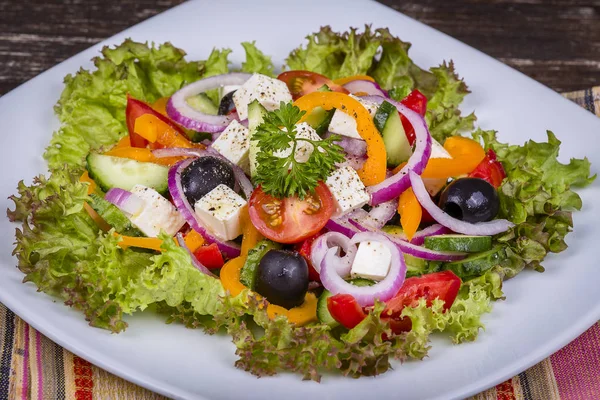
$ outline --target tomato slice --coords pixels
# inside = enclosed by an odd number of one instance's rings
[[[286,83],[291,93],[294,100],[305,95],[316,91],[324,85],[326,85],[333,91],[347,94],[350,92],[340,85],[337,84],[328,78],[320,74],[308,71],[296,70],[282,73],[276,78]]]
[[[200,246],[194,251],[194,255],[200,263],[201,263],[209,269],[214,269],[221,268],[224,264],[224,260],[222,255],[216,243],[213,243],[207,246]]]
[[[306,239],[302,242],[296,245],[296,251],[305,258],[309,268],[309,280],[319,282],[321,282],[320,278],[320,274],[315,269],[311,262],[311,251],[313,242],[323,233],[319,231],[319,233],[310,237]]]
[[[249,202],[249,213],[252,223],[263,236],[280,243],[297,243],[319,232],[325,225],[330,218],[334,210],[333,198],[327,187],[323,182],[319,182],[314,192],[308,195],[302,200],[295,196],[279,199],[267,194],[259,187],[253,192]]]
[[[400,103],[423,116],[425,115],[427,108],[427,98],[419,90],[415,89],[405,97]],[[413,145],[415,140],[415,134],[414,129],[408,120],[401,114],[400,115],[402,124],[410,144]]]
[[[179,133],[185,137],[187,137],[181,128],[168,118],[154,109],[148,104],[133,98],[128,95],[127,97],[126,116],[126,123],[130,139],[131,146],[144,148],[148,146],[148,141],[134,131],[136,119],[145,114],[151,114],[167,124]]]
[[[506,176],[504,168],[501,162],[497,160],[496,153],[491,149],[489,149],[485,157],[481,163],[467,176],[472,177],[480,178],[485,180],[496,188],[497,188],[501,185],[503,180]]]
[[[343,326],[348,329],[352,329],[353,328],[366,318],[366,314],[353,296],[349,294],[338,294],[327,298],[327,307],[332,317]]]

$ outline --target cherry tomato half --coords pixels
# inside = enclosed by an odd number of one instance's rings
[[[503,180],[506,176],[504,168],[500,161],[497,160],[496,153],[491,149],[489,149],[485,158],[481,162],[468,176],[473,177],[480,178],[485,180],[497,189],[501,185]]]
[[[316,91],[324,85],[326,85],[333,91],[347,94],[350,92],[326,77],[317,73],[299,70],[289,71],[280,74],[277,79],[278,79],[286,83],[291,93],[294,100],[305,95]]]
[[[311,258],[312,246],[313,242],[323,233],[319,231],[319,233],[310,237],[306,239],[302,242],[297,244],[295,248],[298,253],[303,256],[307,262],[309,270],[309,280],[312,281],[321,282],[320,275],[315,269],[311,262]]]
[[[424,116],[426,112],[427,108],[427,99],[419,90],[415,89],[413,91],[402,100],[401,99],[401,104],[418,113],[422,116]],[[415,134],[414,129],[408,120],[401,114],[400,115],[402,124],[410,144],[413,145],[415,140]]]
[[[353,328],[366,318],[366,314],[351,294],[338,294],[327,298],[327,304],[328,310],[333,318],[343,326],[348,329],[352,329]]]
[[[334,210],[333,198],[327,187],[323,182],[319,182],[314,192],[308,195],[302,200],[295,196],[279,199],[267,194],[259,187],[253,192],[249,202],[249,213],[251,221],[256,228],[263,236],[280,243],[297,243],[319,232],[325,225],[330,218]]]

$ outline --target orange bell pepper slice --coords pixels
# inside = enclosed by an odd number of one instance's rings
[[[170,166],[176,163],[182,159],[181,157],[172,157],[158,158],[154,156],[151,150],[147,148],[129,147],[123,147],[119,148],[114,148],[104,154],[112,156],[131,159],[142,162],[150,162],[166,166]]]
[[[356,80],[367,80],[373,82],[375,82],[374,78],[371,77],[367,75],[356,75],[352,76],[335,79],[334,82],[335,83],[339,85],[343,85]]]
[[[241,270],[245,263],[246,259],[243,255],[227,261],[221,269],[220,274],[220,278],[224,288],[234,297],[240,294],[247,287],[240,282],[240,276]]]
[[[98,226],[101,230],[106,232],[110,230],[111,226],[90,206],[87,202],[84,202],[83,205],[84,208],[88,213],[92,219]]]
[[[241,256],[246,257],[249,251],[257,245],[264,237],[255,227],[252,223],[250,219],[247,207],[245,207],[241,214],[241,221],[242,231],[243,237],[241,247]]]
[[[163,240],[159,238],[151,237],[136,237],[121,235],[117,233],[114,233],[114,236],[120,236],[122,239],[117,243],[121,248],[125,249],[129,247],[143,248],[158,251],[162,251],[161,247]],[[175,238],[173,238],[173,239],[177,245]]]
[[[269,304],[267,307],[267,313],[270,319],[274,319],[276,316],[281,315],[286,316],[289,322],[301,326],[313,321],[317,320],[317,306],[318,300],[313,293],[307,293],[302,305],[289,309],[273,304]]]
[[[179,132],[154,115],[147,113],[135,119],[134,132],[148,141],[152,143],[157,143],[165,147],[177,147],[188,148],[197,147]]]
[[[404,233],[409,241],[411,240],[418,229],[422,218],[422,208],[415,195],[412,188],[409,188],[400,195],[398,208],[398,212],[400,215],[400,220]]]
[[[386,150],[381,136],[376,128],[368,111],[356,100],[346,94],[334,92],[314,92],[298,98],[294,104],[306,113],[303,118],[303,121],[315,107],[321,107],[327,110],[334,108],[341,110],[356,120],[359,134],[366,141],[367,147],[367,159],[362,167],[357,172],[363,183],[367,186],[374,185],[383,181],[386,176]]]
[[[88,183],[88,189],[87,193],[88,195],[93,194],[97,187],[97,185],[94,180],[91,179],[88,173],[88,171],[84,171],[82,175],[79,180],[81,182]]]
[[[160,113],[165,116],[167,116],[166,107],[167,104],[170,98],[171,97],[162,97],[157,100],[152,104],[152,108],[156,111]]]
[[[430,158],[428,163],[422,175],[423,178],[434,178],[438,179],[445,178],[454,177],[467,174],[473,171],[485,157],[485,151],[481,145],[474,140],[460,136],[453,136],[445,140],[444,147],[452,157],[452,159],[446,158]]]
[[[185,236],[184,241],[186,245],[191,252],[193,252],[203,245],[205,241],[201,234],[192,229],[189,233]]]
[[[119,148],[124,148],[131,147],[130,139],[129,136],[124,136],[124,137],[120,139],[117,143],[111,150],[112,150]]]

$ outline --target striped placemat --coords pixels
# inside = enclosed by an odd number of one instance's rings
[[[93,365],[59,346],[34,329],[0,303],[0,399],[39,400],[92,400],[99,399],[156,400],[165,398],[115,376]],[[491,389],[470,398],[474,400],[591,400],[600,399],[600,321],[568,345],[540,363]],[[600,86],[592,89],[564,94],[572,100],[600,117]]]

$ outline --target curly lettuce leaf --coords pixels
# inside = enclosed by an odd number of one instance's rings
[[[271,57],[266,55],[256,47],[254,40],[253,42],[242,42],[246,57],[246,61],[242,63],[242,71],[249,73],[258,73],[273,77],[274,75],[274,66],[272,62]]]
[[[558,161],[560,142],[552,132],[547,131],[548,141],[539,143],[531,140],[522,145],[510,145],[498,142],[494,131],[477,130],[472,136],[483,143],[486,149],[493,149],[504,166],[507,176],[499,189],[500,203],[499,217],[508,219],[516,224],[513,229],[496,237],[497,241],[507,246],[509,255],[508,262],[504,266],[504,275],[509,278],[528,266],[542,271],[541,263],[548,252],[559,253],[567,248],[564,238],[570,232],[573,225],[571,212],[582,208],[582,200],[573,188],[584,187],[592,183],[597,175],[591,176],[590,164],[587,159],[571,159],[567,165]]]
[[[114,48],[104,47],[101,56],[94,59],[94,64],[96,68],[93,72],[81,69],[74,75],[68,75],[65,79],[65,87],[55,109],[61,123],[59,130],[54,133],[51,142],[44,155],[51,170],[67,165],[79,167],[83,166],[85,155],[92,149],[110,146],[127,133],[125,121],[126,94],[151,103],[159,98],[170,95],[183,86],[200,78],[211,66],[210,62],[187,62],[184,58],[184,52],[168,43],[156,47],[128,40]]]

